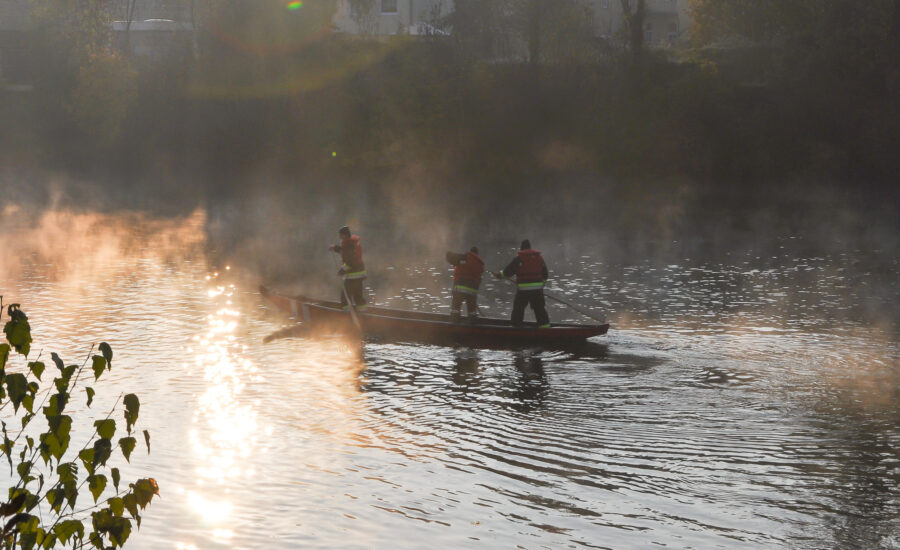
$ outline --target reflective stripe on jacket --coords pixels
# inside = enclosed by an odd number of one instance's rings
[[[454,285],[453,290],[459,292],[466,294],[477,294],[484,269],[484,263],[478,255],[470,251],[465,254],[465,259],[455,264],[453,281]]]
[[[519,290],[535,290],[543,288],[546,280],[546,266],[540,252],[533,249],[527,249],[518,251],[518,257],[520,261],[516,274],[516,282]]]

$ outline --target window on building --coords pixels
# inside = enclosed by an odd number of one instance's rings
[[[669,42],[673,42],[677,41],[678,37],[678,25],[675,21],[668,24],[668,33],[667,37]]]
[[[398,13],[398,0],[381,0],[381,13]]]
[[[653,26],[651,22],[647,22],[645,26],[644,42],[647,44],[651,44],[653,41]]]
[[[600,5],[601,9],[609,9],[609,0],[601,0]]]

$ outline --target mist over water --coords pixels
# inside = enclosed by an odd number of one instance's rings
[[[823,240],[814,213],[768,227],[768,234],[687,231],[687,214],[656,223],[653,238],[658,254],[638,254],[623,223],[573,226],[564,210],[545,209],[555,225],[527,219],[516,232],[519,213],[497,213],[491,225],[451,224],[438,207],[432,224],[448,224],[442,234],[416,225],[416,212],[389,223],[360,202],[331,202],[329,193],[258,191],[235,202],[207,199],[175,216],[106,204],[101,210],[63,200],[47,210],[24,203],[4,205],[0,295],[23,304],[40,347],[75,360],[95,342],[108,341],[116,351],[117,367],[97,392],[110,401],[120,392],[137,392],[143,401],[141,423],[153,436],[152,453],[122,465],[124,475],[152,475],[159,480],[162,498],[152,504],[130,543],[134,548],[422,547],[557,547],[642,548],[655,543],[681,548],[894,548],[899,544],[900,378],[896,307],[900,295],[896,240],[869,246],[895,222],[874,217],[866,231],[850,234],[853,223],[831,228],[842,240]],[[607,316],[613,330],[578,353],[532,349],[505,351],[321,339],[285,338],[263,345],[262,338],[292,323],[257,295],[261,281],[285,290],[336,298],[334,268],[324,249],[344,222],[362,234],[375,301],[396,307],[447,312],[450,273],[442,252],[478,244],[492,269],[505,265],[523,236],[545,252],[556,292]],[[512,289],[487,280],[479,301],[490,316],[508,315]],[[551,319],[580,321],[578,314],[553,305]],[[369,204],[392,204],[392,199],[372,192]],[[615,211],[607,205],[585,208],[583,212]]]

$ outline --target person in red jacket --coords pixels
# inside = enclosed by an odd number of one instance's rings
[[[353,306],[358,311],[366,311],[367,305],[363,291],[363,282],[367,276],[366,270],[362,255],[362,249],[359,236],[353,235],[348,227],[344,226],[339,229],[339,235],[341,239],[341,244],[330,247],[333,252],[341,254],[343,264],[338,273],[343,279],[344,290],[341,294],[341,304],[344,310],[349,310],[351,306],[346,299],[348,295]]]
[[[546,310],[543,289],[548,278],[548,270],[540,252],[531,248],[531,243],[527,239],[522,241],[518,254],[505,268],[496,274],[497,278],[507,278],[515,276],[518,289],[514,299],[511,320],[514,325],[518,326],[523,324],[524,314],[526,305],[530,305],[534,312],[539,328],[550,328],[549,316]]]
[[[472,320],[478,316],[477,299],[478,291],[484,269],[484,263],[478,254],[478,247],[472,247],[469,252],[463,253],[446,252],[446,258],[449,263],[454,266],[453,285],[451,300],[451,322],[459,322],[462,303],[465,302],[469,319]]]

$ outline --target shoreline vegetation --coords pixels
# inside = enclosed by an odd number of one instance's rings
[[[454,17],[435,22],[447,32],[429,36],[353,37],[330,32],[331,2],[310,2],[288,15],[279,3],[199,1],[195,44],[162,58],[132,58],[114,46],[98,0],[80,3],[84,12],[63,11],[53,0],[42,0],[34,34],[34,92],[2,94],[0,105],[0,183],[8,200],[53,201],[55,180],[69,203],[192,212],[198,205],[212,208],[220,226],[259,214],[234,212],[230,204],[259,204],[266,193],[286,215],[292,202],[299,216],[325,222],[322,204],[336,217],[376,217],[396,231],[427,231],[439,237],[467,237],[466,229],[445,229],[446,224],[477,226],[479,234],[496,234],[524,221],[562,233],[600,224],[625,236],[616,246],[643,253],[649,241],[686,241],[694,234],[717,235],[725,224],[751,235],[776,223],[790,231],[810,226],[823,243],[862,232],[858,246],[871,247],[887,235],[887,249],[895,248],[900,136],[900,70],[891,61],[900,49],[900,2],[874,2],[846,11],[846,2],[793,0],[745,9],[735,0],[694,0],[694,43],[681,47],[654,50],[586,35],[577,18],[557,17],[541,28],[543,48],[520,58],[497,59],[496,37],[523,32],[520,25],[487,16],[463,1]]]
[[[891,60],[900,49],[900,10],[889,1],[844,11],[839,0],[827,0],[817,11],[799,15],[764,7],[740,11],[735,0],[694,1],[693,47],[636,50],[585,35],[575,17],[551,19],[538,59],[493,59],[495,36],[517,31],[504,19],[485,29],[474,22],[485,13],[459,13],[442,23],[449,35],[362,38],[330,33],[330,2],[312,3],[301,15],[286,17],[281,6],[237,1],[223,7],[201,2],[195,49],[174,50],[161,58],[133,58],[114,45],[100,2],[89,0],[80,10],[43,0],[36,2],[36,29],[33,33],[34,93],[4,93],[3,164],[29,163],[92,177],[181,172],[205,174],[213,186],[260,171],[390,179],[417,166],[432,180],[496,187],[553,181],[571,174],[603,175],[618,181],[669,180],[704,185],[797,181],[849,182],[875,192],[894,180],[900,164],[893,148],[900,137],[900,71]],[[802,8],[802,0],[783,2]]]

